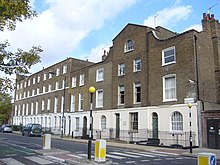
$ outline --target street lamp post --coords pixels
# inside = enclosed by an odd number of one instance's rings
[[[63,104],[62,119],[62,123],[61,132],[61,138],[63,138],[64,132],[64,117],[65,103],[65,95],[66,81],[66,76],[65,74],[64,81],[64,87],[63,91],[64,95]]]
[[[189,121],[190,133],[189,137],[190,145],[190,153],[192,153],[192,133],[191,126],[192,128],[191,121],[191,112],[192,104],[188,104],[189,112]]]
[[[91,153],[92,139],[92,133],[93,129],[92,131],[93,127],[92,129],[93,125],[92,111],[93,97],[93,93],[94,93],[96,89],[92,86],[89,88],[90,98],[91,96],[90,101],[90,123],[89,132],[88,147],[88,159],[91,159]]]

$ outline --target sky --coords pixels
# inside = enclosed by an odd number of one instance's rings
[[[198,31],[202,31],[201,22],[203,13],[207,13],[214,14],[216,19],[220,19],[220,0],[134,0],[30,0],[32,8],[38,12],[38,16],[30,20],[24,20],[22,23],[18,22],[15,31],[5,31],[0,33],[0,42],[7,40],[10,42],[10,51],[16,51],[18,47],[24,50],[29,50],[33,45],[40,46],[44,51],[40,54],[41,58],[41,63],[35,65],[31,68],[31,72],[34,73],[48,67],[69,57],[96,62],[102,61],[101,60],[104,50],[108,51],[114,38],[128,23],[132,23],[151,27],[160,26],[164,27],[174,32],[181,33],[190,29],[194,29]]]

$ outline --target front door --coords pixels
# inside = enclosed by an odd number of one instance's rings
[[[71,133],[71,117],[69,115],[68,119],[69,117],[69,136]]]
[[[86,138],[87,136],[87,118],[88,117],[84,116],[83,121],[83,138]]]
[[[158,139],[158,117],[157,113],[154,112],[152,115],[152,135],[153,139]]]
[[[118,113],[115,114],[116,118],[116,138],[120,138],[120,114]]]
[[[207,138],[208,136],[207,140],[208,146],[210,148],[220,149],[220,119],[207,119]]]

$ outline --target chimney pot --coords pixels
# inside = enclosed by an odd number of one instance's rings
[[[206,13],[203,13],[203,20],[206,20]]]
[[[207,14],[207,20],[210,20],[210,14]]]

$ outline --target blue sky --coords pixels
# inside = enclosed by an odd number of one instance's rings
[[[0,34],[0,41],[8,39],[11,44],[11,50],[16,50],[17,47],[26,50],[30,49],[34,45],[41,45],[44,51],[41,55],[41,63],[32,68],[32,72],[39,71],[43,67],[47,67],[68,57],[78,58],[84,60],[88,58],[91,61],[96,62],[100,61],[104,49],[107,50],[112,44],[112,40],[128,23],[132,23],[154,27],[156,20],[156,26],[162,26],[172,31],[180,33],[186,30],[194,28],[199,31],[201,30],[201,26],[202,14],[205,13],[215,14],[215,19],[220,19],[220,0],[154,0],[111,0],[31,0],[32,7],[39,13],[37,18],[30,20],[26,20],[22,23],[18,23],[16,30],[12,32],[6,31]]]

